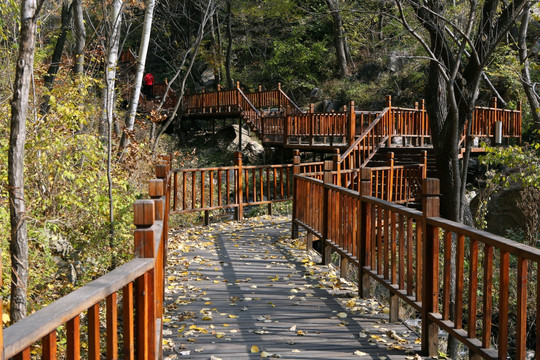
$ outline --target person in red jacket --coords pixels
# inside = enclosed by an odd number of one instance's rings
[[[148,72],[144,77],[143,82],[143,94],[145,95],[146,99],[147,100],[148,100],[152,99],[153,95],[153,90],[154,78],[152,74]]]

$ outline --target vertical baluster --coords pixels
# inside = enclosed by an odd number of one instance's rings
[[[406,226],[407,232],[407,251],[406,249],[407,254],[406,259],[407,257],[407,295],[412,297],[413,291],[414,276],[413,263],[414,259],[413,252],[413,220],[410,216],[407,220],[407,224]]]
[[[214,205],[214,170],[210,170],[209,177],[209,202],[210,200],[209,206],[212,208]]]
[[[500,269],[499,292],[499,342],[498,357],[501,359],[507,359],[508,343],[508,325],[509,303],[509,264],[510,256],[507,251],[501,250],[500,253]]]
[[[76,317],[68,321],[66,325],[67,337],[67,350],[66,354],[68,360],[80,360],[80,317],[76,315]]]
[[[451,249],[452,245],[452,232],[446,230],[444,236],[444,259],[443,282],[443,309],[442,314],[443,320],[450,320],[450,310],[451,288],[451,268],[452,266],[451,261],[452,261],[451,257],[452,253]]]
[[[493,311],[492,305],[493,287],[493,246],[485,243],[484,252],[484,277],[483,312],[482,310],[483,318],[483,322],[482,333],[483,331],[482,346],[485,348],[491,348],[491,332],[492,324],[491,320]]]
[[[107,346],[107,359],[114,360],[118,358],[118,343],[117,304],[117,293],[115,292],[106,297],[106,312]]]
[[[455,318],[454,320],[456,329],[461,329],[462,327],[463,302],[464,272],[465,239],[464,235],[458,234],[457,240],[456,255],[456,293],[455,314]]]
[[[57,346],[56,342],[57,338],[56,330],[55,330],[44,337],[43,336],[42,343],[42,359],[45,360],[56,360],[57,356]]]
[[[383,274],[383,255],[384,251],[382,245],[383,239],[383,216],[382,218],[383,213],[382,208],[381,206],[377,206],[377,274]]]
[[[478,276],[478,250],[479,244],[477,239],[471,239],[470,245],[469,284],[468,305],[469,303],[468,320],[468,335],[471,339],[476,337],[476,326],[477,304]]]
[[[405,261],[406,257],[405,246],[405,233],[404,216],[400,213],[398,217],[399,233],[399,257],[398,255],[399,263],[399,273],[398,277],[399,281],[399,289],[404,290],[405,288]]]
[[[191,184],[192,198],[192,202],[191,209],[196,209],[196,192],[197,194],[196,187],[196,171],[192,171],[192,180]]]
[[[206,206],[205,199],[206,186],[205,188],[205,172],[204,170],[200,172],[200,182],[201,194],[201,198],[200,196],[201,202],[200,207],[203,208],[207,207]]]
[[[130,283],[123,287],[122,296],[122,303],[123,301],[122,310],[123,314],[122,318],[123,332],[123,348],[124,360],[135,360],[134,329],[134,323],[133,318],[134,314],[133,307],[133,283]]]
[[[99,311],[100,305],[97,303],[88,309],[88,360],[100,360],[100,324]]]
[[[517,342],[516,347],[516,359],[524,360],[526,356],[527,321],[527,292],[528,270],[528,259],[519,256],[517,267],[518,272],[517,281],[517,315],[516,338]]]
[[[218,206],[221,207],[223,203],[222,200],[222,171],[220,168],[217,173],[218,181]]]
[[[183,188],[182,193],[182,202],[183,206],[182,209],[185,210],[187,209],[187,174],[186,172],[182,172],[182,184]]]

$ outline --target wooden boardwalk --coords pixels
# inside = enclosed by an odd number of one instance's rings
[[[240,223],[234,222],[177,230],[170,238],[166,283],[164,327],[164,359],[257,359],[261,358],[305,359],[413,359],[420,346],[414,342],[420,337],[402,324],[389,324],[385,307],[373,299],[358,299],[356,287],[339,278],[339,271],[332,266],[315,265],[317,259],[303,249],[301,242],[290,240],[290,218],[265,216]]]

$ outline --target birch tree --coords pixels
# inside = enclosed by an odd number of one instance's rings
[[[146,0],[146,6],[142,32],[141,38],[141,42],[136,67],[135,83],[133,86],[133,90],[126,120],[125,128],[122,134],[120,145],[120,152],[129,144],[129,132],[133,131],[137,111],[141,88],[145,67],[146,60],[152,27],[154,9],[155,5],[155,0]]]
[[[112,168],[112,135],[115,106],[115,81],[119,51],[120,43],[120,34],[122,19],[123,0],[113,0],[108,10],[106,7],[104,12],[108,20],[107,25],[107,32],[109,36],[104,47],[106,50],[106,56],[104,76],[105,84],[102,94],[102,109],[101,124],[107,126],[105,133],[107,146],[107,167],[108,189],[109,200],[110,242],[110,246],[113,247],[114,233],[114,213],[112,187],[113,187],[111,174]],[[113,267],[116,264],[113,258]]]
[[[19,51],[16,69],[11,107],[11,120],[8,159],[8,183],[10,211],[11,239],[10,243],[11,261],[11,288],[10,315],[12,324],[26,317],[27,309],[28,261],[28,247],[26,209],[24,186],[24,149],[26,138],[26,120],[28,112],[28,100],[33,72],[33,65],[36,33],[37,29],[37,17],[44,0],[22,0],[21,5],[21,27],[19,35]]]

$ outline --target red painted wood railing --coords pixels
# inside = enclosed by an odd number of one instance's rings
[[[1,358],[30,359],[32,346],[41,346],[41,355],[43,359],[65,358],[70,359],[101,359],[104,355],[108,359],[117,359],[120,351],[125,359],[151,359],[162,358],[162,324],[164,289],[164,268],[166,260],[166,245],[168,233],[170,178],[170,164],[171,158],[167,156],[156,170],[156,179],[150,180],[149,193],[151,200],[137,200],[134,205],[134,222],[137,227],[134,234],[136,258],[34,313],[13,325],[3,330],[3,343],[0,335],[0,349],[3,353]],[[65,345],[67,353],[58,355],[57,344],[57,329],[63,325],[66,329],[67,337]],[[106,352],[102,355],[100,343],[103,322],[105,325]],[[105,319],[101,320],[100,307],[105,302]],[[87,326],[81,326],[81,318],[86,311]],[[118,315],[118,301],[121,296],[122,302],[122,313]],[[88,342],[83,346],[81,339]],[[83,328],[87,334],[82,334]]]
[[[172,214],[204,211],[206,224],[208,222],[209,211],[228,208],[235,208],[237,219],[243,219],[243,207],[249,205],[257,205],[268,204],[270,213],[273,202],[274,203],[292,200],[292,190],[293,164],[247,166],[243,165],[241,153],[235,152],[235,165],[228,167],[215,167],[192,169],[173,169]]]
[[[332,250],[341,254],[343,263],[352,262],[359,267],[359,291],[361,296],[370,296],[370,281],[375,280],[390,291],[390,321],[398,321],[399,298],[420,312],[422,319],[422,353],[433,357],[438,354],[439,329],[443,329],[467,346],[472,354],[488,359],[505,359],[509,356],[518,359],[526,359],[527,349],[540,353],[540,333],[535,331],[540,315],[540,284],[536,280],[540,271],[540,250],[439,217],[439,183],[437,179],[424,179],[422,212],[372,197],[372,176],[368,169],[363,169],[360,193],[331,184],[333,175],[328,171],[324,173],[324,181],[299,175],[294,178],[293,237],[297,236],[299,226],[308,232],[308,248],[315,237],[323,241],[323,263],[330,263]],[[450,303],[452,289],[456,295],[455,303]],[[456,249],[453,259],[451,249]],[[346,271],[347,266],[342,266],[342,271]],[[455,272],[451,271],[455,263]]]

